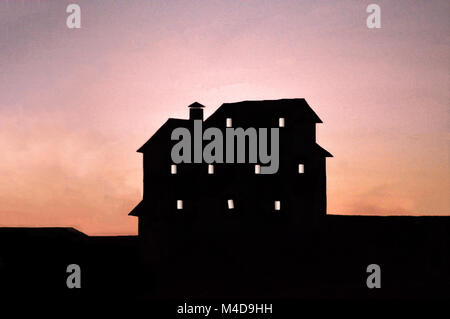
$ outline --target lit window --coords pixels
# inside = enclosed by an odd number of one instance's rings
[[[226,202],[228,202],[228,209],[234,209],[234,201],[231,199],[230,199]]]
[[[299,164],[298,167],[298,172],[299,174],[303,174],[304,172],[304,164]]]
[[[232,118],[227,118],[226,121],[226,127],[232,127]]]
[[[177,200],[177,208],[178,210],[182,210],[183,208],[183,200]]]
[[[285,125],[285,118],[279,118],[279,127],[284,127]]]
[[[279,211],[280,209],[280,201],[276,201],[275,200],[274,205],[275,210]]]
[[[258,164],[256,164],[255,167],[255,174],[260,174],[261,170],[261,166]]]
[[[171,174],[177,174],[177,166],[174,164],[172,164],[171,167]]]
[[[208,174],[214,174],[214,165],[210,164],[208,166]]]

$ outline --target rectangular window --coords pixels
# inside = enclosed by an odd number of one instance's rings
[[[210,164],[208,166],[208,174],[214,174],[214,165]]]
[[[255,167],[255,174],[260,174],[261,170],[261,166],[258,164],[256,164]]]
[[[177,208],[178,210],[182,210],[183,208],[183,200],[177,200]]]
[[[174,164],[172,164],[171,167],[171,174],[177,174],[177,166]]]
[[[276,211],[279,211],[281,207],[280,201],[275,201],[274,203],[274,207]]]
[[[304,164],[299,164],[298,167],[298,172],[299,174],[303,174],[304,172]]]
[[[228,209],[234,209],[234,201],[231,199],[229,199],[228,202]]]
[[[227,127],[231,128],[232,126],[232,118],[227,118],[226,121],[226,127]]]
[[[279,118],[279,127],[284,127],[285,125],[285,119],[283,118]]]

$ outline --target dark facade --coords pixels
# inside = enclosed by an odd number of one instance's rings
[[[266,247],[262,243],[267,230],[274,231],[279,227],[280,233],[297,232],[301,228],[317,225],[326,214],[326,157],[333,156],[316,143],[316,123],[323,123],[304,99],[282,99],[284,100],[250,101],[224,104],[203,122],[203,130],[209,127],[217,127],[225,134],[227,122],[235,128],[268,128],[279,127],[279,168],[276,174],[258,174],[258,163],[197,163],[183,163],[173,166],[170,154],[175,141],[171,141],[171,132],[178,127],[188,128],[193,136],[194,120],[203,119],[203,106],[197,102],[189,106],[190,116],[188,120],[170,119],[137,151],[143,153],[144,169],[144,192],[143,199],[130,214],[139,218],[139,233],[144,259],[153,264],[166,264],[172,257],[193,249],[211,251],[223,251],[233,246],[230,240],[225,240],[231,235],[238,242],[248,242],[248,237],[262,239],[254,244],[259,247]],[[214,243],[214,247],[204,248],[205,242]],[[249,252],[241,252],[247,257]]]

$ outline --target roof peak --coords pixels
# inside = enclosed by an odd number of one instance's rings
[[[306,102],[306,99],[304,98],[284,98],[280,99],[272,99],[252,100],[247,100],[232,102],[226,102],[222,104],[233,104],[252,103],[273,103],[297,102],[302,101]]]
[[[283,98],[285,99],[267,100],[248,100],[236,102],[230,102],[224,103],[220,106],[218,110],[222,109],[223,110],[230,111],[238,113],[245,109],[262,110],[268,111],[272,110],[287,111],[304,112],[309,113],[309,118],[316,123],[322,123],[322,121],[317,115],[307,102],[305,98]],[[214,116],[217,112],[217,110],[210,117]]]
[[[195,108],[193,107],[198,108],[204,108],[205,106],[197,102],[195,102],[191,104],[187,107],[191,108]]]

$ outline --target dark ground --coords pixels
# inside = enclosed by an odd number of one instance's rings
[[[292,230],[287,224],[253,226],[235,233],[221,234],[205,232],[184,240],[164,265],[144,265],[141,261],[141,254],[152,253],[139,246],[138,236],[90,237],[71,228],[0,228],[0,283],[1,295],[10,298],[60,298],[107,299],[112,297],[123,300],[144,300],[200,298],[207,298],[215,300],[268,298],[272,300],[323,299],[450,299],[450,217],[384,217],[338,216],[328,215],[317,229],[308,228]],[[68,289],[66,285],[66,266],[73,263],[81,266],[82,289]],[[381,289],[368,289],[366,285],[366,266],[373,263],[381,266]]]

